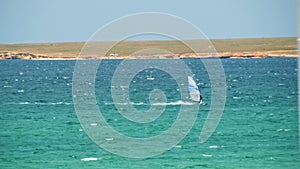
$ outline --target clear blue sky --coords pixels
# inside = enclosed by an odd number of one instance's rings
[[[297,0],[184,0],[107,0],[103,1],[99,0],[0,0],[0,9],[1,13],[0,18],[0,43],[16,43],[49,42],[85,41],[96,31],[103,26],[111,21],[123,16],[140,12],[164,12],[184,18],[192,23],[202,30],[210,39],[231,38],[266,37],[297,37]]]

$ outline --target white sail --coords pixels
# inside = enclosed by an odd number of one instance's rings
[[[197,85],[193,78],[194,77],[188,76],[188,85],[189,99],[190,99],[194,101],[196,101],[200,103],[203,100],[200,100],[200,93]]]

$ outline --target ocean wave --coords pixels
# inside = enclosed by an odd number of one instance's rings
[[[212,157],[214,155],[206,154],[202,154],[203,157]]]
[[[213,145],[208,147],[211,149],[222,148],[224,148],[223,144],[222,146]]]
[[[241,99],[241,97],[235,96],[232,97],[234,98],[232,99],[237,100]]]
[[[64,102],[20,102],[17,104],[24,105],[70,105],[74,103]]]
[[[2,87],[7,88],[11,88],[13,86],[9,85],[5,85]]]
[[[174,148],[182,148],[182,145],[173,145],[175,146],[171,146]]]
[[[290,129],[283,129],[281,128],[276,130],[279,132],[286,131],[290,131]]]
[[[93,157],[89,157],[87,158],[82,158],[81,161],[96,161],[100,159]]]

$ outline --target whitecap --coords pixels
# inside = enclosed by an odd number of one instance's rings
[[[218,148],[218,146],[214,145],[213,146],[209,146],[210,149],[214,148]]]
[[[93,126],[97,126],[97,123],[92,123],[89,125]]]
[[[208,154],[202,154],[203,157],[212,157],[212,155]]]
[[[128,86],[121,86],[119,87],[123,89],[130,88]]]
[[[150,80],[151,80],[151,81],[155,79],[154,77],[148,77],[145,79]]]
[[[240,99],[240,97],[234,96],[233,95],[233,99],[236,100]]]
[[[9,85],[5,85],[2,87],[7,88],[11,88],[13,86]]]
[[[25,91],[22,89],[17,91],[19,93],[23,93]]]
[[[61,102],[51,102],[47,103],[43,102],[35,102],[32,104],[41,105],[60,105],[64,104],[65,105],[69,105],[73,103]]]
[[[277,129],[278,132],[285,131],[290,131],[290,129]]]
[[[175,146],[171,146],[174,148],[182,148],[182,145],[173,145]]]
[[[25,104],[29,104],[29,102],[21,102],[18,104],[24,105]]]
[[[106,141],[112,141],[114,139],[112,138],[105,138]]]
[[[87,158],[82,158],[81,161],[97,161],[99,159],[94,157],[89,157]]]

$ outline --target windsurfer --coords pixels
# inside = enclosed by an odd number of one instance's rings
[[[200,97],[199,104],[203,103],[202,102],[202,95],[200,93]]]

